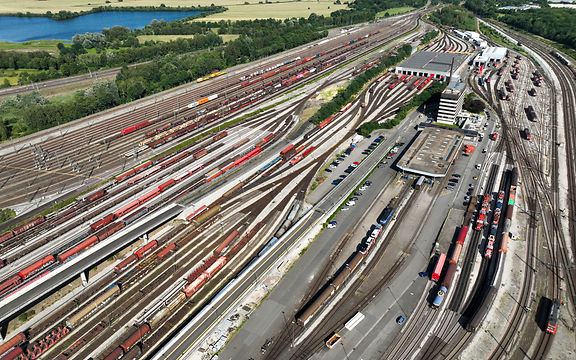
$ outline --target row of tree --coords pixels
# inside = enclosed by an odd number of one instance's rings
[[[401,61],[411,55],[412,47],[407,44],[401,47],[392,55],[382,57],[378,65],[370,69],[355,77],[345,88],[340,90],[331,100],[321,106],[321,108],[311,117],[310,121],[317,124],[326,118],[336,113],[345,105],[370,81],[374,78],[379,75],[389,67]]]
[[[447,85],[445,82],[435,82],[421,93],[412,98],[408,103],[400,107],[394,118],[388,121],[380,123],[377,121],[364,123],[357,129],[357,133],[364,136],[369,136],[374,131],[378,129],[390,129],[401,123],[412,110],[421,106],[427,103],[439,101],[440,95]]]

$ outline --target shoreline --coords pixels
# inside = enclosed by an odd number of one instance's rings
[[[157,11],[176,12],[197,11],[202,12],[197,16],[192,17],[195,18],[201,18],[210,15],[223,12],[228,10],[228,8],[221,6],[188,6],[184,7],[180,6],[175,7],[161,6],[128,6],[124,7],[106,6],[98,6],[89,10],[73,12],[73,11],[62,10],[54,13],[50,11],[43,13],[20,12],[14,13],[0,13],[0,16],[27,17],[43,17],[58,21],[69,20],[78,17],[91,14],[107,12],[134,12]]]

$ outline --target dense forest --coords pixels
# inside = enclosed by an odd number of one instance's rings
[[[557,42],[573,49],[576,49],[576,10],[564,8],[550,8],[546,1],[533,1],[533,3],[537,3],[543,8],[520,11],[508,10],[499,10],[498,7],[510,5],[515,6],[527,4],[529,2],[525,0],[466,0],[465,7],[478,15],[486,17],[493,18],[519,29],[536,34]]]
[[[115,80],[94,86],[90,89],[79,91],[65,100],[53,101],[36,94],[15,97],[0,104],[0,140],[21,136],[73,120],[186,83],[213,71],[256,60],[325,37],[329,28],[373,20],[379,11],[402,5],[423,6],[427,0],[358,0],[350,5],[350,9],[335,11],[328,17],[313,14],[306,18],[279,20],[268,20],[205,22],[176,21],[172,22],[155,22],[138,31],[116,26],[98,33],[76,35],[70,45],[59,44],[57,55],[42,51],[28,52],[0,51],[0,69],[33,69],[37,71],[23,76],[28,82],[83,73],[109,67],[121,67],[121,71]],[[140,44],[137,35],[186,34],[194,37],[166,42],[148,41]],[[218,34],[237,34],[238,38],[224,44]],[[146,62],[135,67],[127,67],[128,64]]]

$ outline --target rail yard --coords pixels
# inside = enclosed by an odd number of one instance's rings
[[[574,220],[569,217],[576,209],[575,131],[576,76],[570,59],[531,37],[486,22],[524,48],[531,57],[507,49],[504,58],[474,65],[482,50],[477,36],[442,28],[430,44],[420,45],[421,36],[433,28],[422,10],[344,29],[324,39],[248,65],[214,71],[193,83],[0,146],[0,207],[12,207],[23,213],[0,232],[0,359],[392,359],[521,358],[576,357],[574,341],[576,285]],[[412,47],[413,57],[372,77],[352,99],[315,125],[308,121],[310,114],[352,82],[407,44]],[[488,106],[478,114],[463,113],[463,121],[446,126],[433,121],[451,96],[463,96],[472,92]],[[443,83],[438,105],[415,102]],[[71,196],[75,198],[54,212],[41,212],[42,208]],[[419,55],[433,58],[417,70],[405,72],[409,65],[417,68]],[[378,128],[367,138],[356,129],[370,124]],[[385,125],[407,110],[408,116],[392,128]],[[423,170],[409,170],[407,165],[418,162]]]

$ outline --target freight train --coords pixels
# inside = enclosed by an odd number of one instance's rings
[[[0,244],[4,243],[4,242],[33,228],[47,221],[45,216],[39,216],[28,222],[11,230],[4,233],[0,236]]]
[[[297,313],[296,318],[297,323],[301,326],[305,326],[310,321],[312,317],[333,295],[346,281],[350,276],[362,262],[367,255],[369,251],[375,244],[382,232],[382,226],[379,224],[374,224],[369,235],[359,243],[357,249],[346,261],[339,269],[328,283]]]
[[[432,308],[439,308],[441,305],[450,288],[455,274],[457,269],[457,264],[459,260],[465,240],[467,236],[469,228],[467,224],[460,227],[460,228],[448,265],[448,267],[441,283],[440,284],[438,291],[432,303]]]

